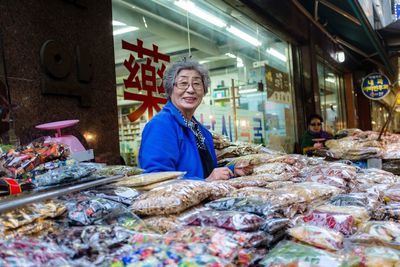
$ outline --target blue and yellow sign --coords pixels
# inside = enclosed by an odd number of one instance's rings
[[[390,81],[385,75],[377,73],[371,73],[364,78],[361,85],[361,89],[364,95],[368,98],[374,100],[378,100],[384,98],[390,91]]]

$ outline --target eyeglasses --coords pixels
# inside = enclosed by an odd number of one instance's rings
[[[320,126],[323,124],[319,123],[310,123],[311,126]]]
[[[201,80],[195,80],[191,82],[193,83],[189,83],[188,81],[180,81],[173,84],[179,89],[182,90],[187,90],[190,84],[191,84],[194,90],[202,90],[204,88]]]

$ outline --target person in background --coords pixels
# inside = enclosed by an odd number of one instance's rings
[[[320,149],[324,146],[324,142],[329,139],[332,139],[332,135],[327,132],[322,130],[322,125],[323,119],[320,115],[316,114],[313,114],[308,117],[307,121],[308,129],[303,135],[302,140],[301,147],[303,154],[307,154],[311,153],[316,150]]]
[[[168,96],[168,101],[161,111],[150,120],[145,126],[142,135],[141,143],[139,151],[139,166],[147,172],[176,171],[182,171],[186,172],[184,177],[188,179],[225,180],[235,176],[245,175],[245,169],[222,167],[217,168],[217,160],[211,133],[193,116],[197,108],[201,103],[205,94],[208,92],[208,88],[210,84],[210,78],[208,72],[204,66],[193,60],[184,58],[184,59],[170,64],[164,74],[163,84]]]

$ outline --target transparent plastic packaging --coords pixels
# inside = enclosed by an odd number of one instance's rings
[[[277,190],[277,191],[288,192],[295,194],[303,198],[305,201],[309,203],[316,200],[322,200],[338,194],[342,192],[342,190],[334,186],[313,182],[302,182],[304,183],[299,183],[287,186],[283,188]]]
[[[329,204],[324,204],[326,205],[322,205],[315,208],[315,211],[321,212],[336,213],[340,213],[345,214],[352,215],[354,219],[354,225],[357,227],[362,223],[369,220],[369,216],[368,211],[364,207],[352,206],[337,206]]]
[[[24,238],[26,239],[8,240],[0,240],[0,249],[1,253],[0,264],[2,266],[21,266],[25,267],[48,266],[70,266],[70,262],[66,253],[58,246],[52,242],[45,242],[37,240]]]
[[[290,185],[294,184],[293,183],[292,181],[274,181],[276,182],[271,182],[266,185],[265,188],[273,190],[284,187]]]
[[[227,197],[210,202],[206,204],[206,206],[217,210],[231,210],[252,213],[263,216],[268,216],[274,214],[276,208],[269,202],[258,199],[253,198],[235,197]]]
[[[286,174],[277,175],[275,174],[258,174],[260,175],[243,176],[225,181],[225,183],[230,185],[236,188],[251,187],[263,187],[274,181],[286,181],[290,179],[290,176]]]
[[[396,221],[400,221],[400,203],[396,202],[393,202],[386,205],[383,205],[373,211],[373,218],[376,220],[380,220],[389,221],[387,220]]]
[[[400,250],[400,223],[381,221],[370,221],[361,225],[357,233],[353,235],[350,239],[352,242],[359,243],[378,244],[386,246],[390,246]]]
[[[198,226],[213,226],[233,231],[254,231],[259,229],[261,225],[265,224],[265,219],[257,215],[249,213],[244,212],[232,211],[222,211],[210,210],[208,211],[202,211],[193,214],[185,218],[182,222],[187,225]]]
[[[285,218],[270,218],[265,221],[265,223],[261,226],[260,230],[261,230],[269,234],[274,234],[278,232],[282,231],[289,227],[290,221],[289,219]]]
[[[299,221],[305,223],[316,226],[323,227],[335,230],[345,235],[351,235],[353,232],[353,226],[354,220],[352,216],[348,214],[333,213],[323,212],[314,211],[307,215],[300,218]]]
[[[179,225],[175,216],[151,216],[153,217],[148,217],[143,219],[144,223],[151,229],[160,233],[165,233],[174,229],[178,227]]]
[[[198,204],[210,196],[210,189],[206,182],[198,181],[182,180],[182,181],[168,185],[156,188],[143,194],[137,198],[130,208],[134,213],[141,215],[166,215],[179,213],[189,208]]]
[[[355,193],[352,193],[348,194],[340,194],[331,198],[329,202],[333,205],[338,206],[358,206],[363,207],[367,209],[369,208],[369,204],[367,195],[365,194]]]
[[[183,242],[175,243],[176,244],[166,245],[154,243],[149,243],[137,246],[129,253],[118,257],[114,259],[112,266],[142,267],[155,266],[192,266],[217,267],[221,266],[232,267],[235,265],[229,263],[227,260],[210,254],[205,244],[191,244]]]
[[[214,200],[228,196],[231,192],[235,190],[235,187],[232,186],[224,182],[215,181],[213,182],[208,182],[208,184],[210,187],[210,195],[208,198],[208,200]]]
[[[337,231],[321,227],[308,224],[304,224],[302,225],[296,226],[288,230],[289,235],[302,242],[309,244],[318,248],[326,249],[335,251],[343,248],[343,242],[344,238],[342,234]]]
[[[119,186],[134,187],[139,187],[161,182],[168,180],[174,179],[185,176],[185,172],[170,171],[168,172],[160,172],[148,173],[131,176],[126,177],[119,181],[115,183],[115,184]]]
[[[282,163],[276,162],[278,163],[265,163],[255,167],[253,170],[253,174],[264,174],[266,173],[279,175],[282,174],[288,174],[291,176],[298,176],[300,173],[300,169],[292,165],[286,163]]]
[[[139,174],[143,172],[143,169],[136,167],[121,165],[109,165],[97,170],[93,173],[93,176],[104,177],[114,176],[119,175],[130,176]]]
[[[314,248],[314,247],[296,243],[288,241],[285,241],[280,243],[274,248],[263,258],[259,264],[266,267],[279,267],[305,266],[320,267],[325,266],[334,267],[338,267],[342,266],[342,261],[340,257],[334,254],[321,249]]]
[[[126,187],[120,187],[112,185],[108,185],[104,186],[98,187],[89,191],[88,191],[84,193],[90,196],[94,196],[114,201],[119,202],[126,205],[131,205],[135,199],[139,194],[140,193],[136,190],[132,188]]]
[[[122,213],[128,210],[126,208],[124,204],[107,199],[95,197],[96,198],[87,198],[82,200],[74,201],[67,203],[68,209],[68,220],[70,224],[77,225],[84,225],[101,224],[104,217],[110,214]]]
[[[381,267],[398,266],[400,261],[400,251],[395,249],[381,246],[354,246],[345,254],[345,266],[354,266],[377,267]]]

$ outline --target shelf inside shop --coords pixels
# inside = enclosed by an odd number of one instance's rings
[[[17,196],[10,196],[0,199],[0,213],[10,210],[32,203],[39,201],[45,200],[64,195],[70,193],[75,192],[94,187],[101,185],[107,184],[115,181],[123,177],[123,175],[118,175],[114,176],[106,177],[75,184],[64,185],[52,188],[48,188],[40,191],[35,191],[23,193]]]

